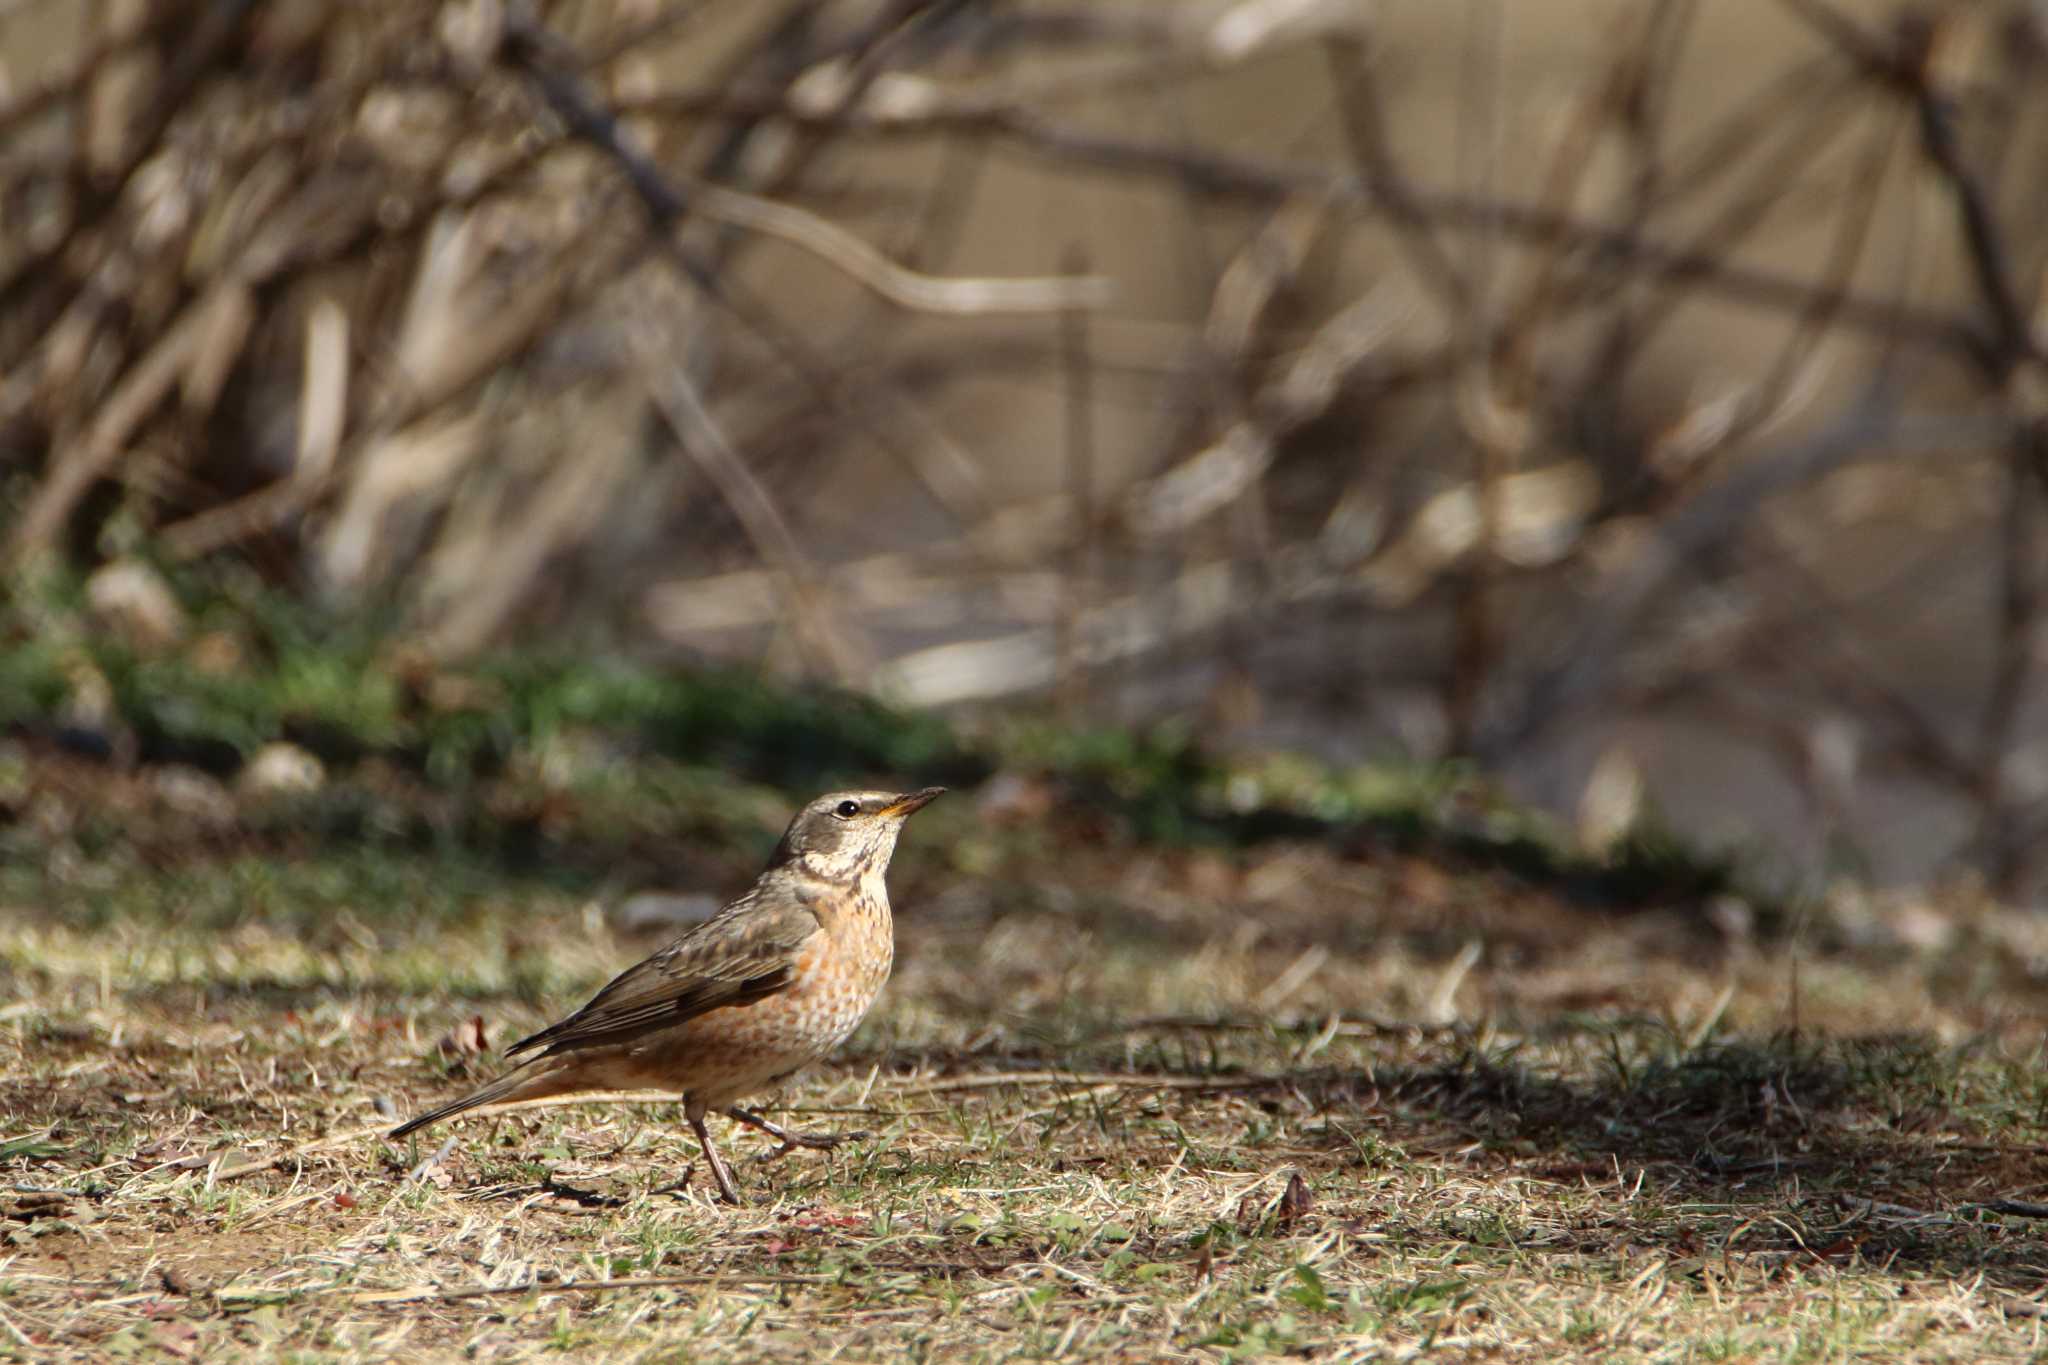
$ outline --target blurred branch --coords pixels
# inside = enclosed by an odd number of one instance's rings
[[[1176,534],[1235,499],[1270,466],[1284,438],[1325,414],[1353,373],[1370,361],[1404,318],[1385,291],[1375,290],[1337,312],[1256,396],[1248,411],[1211,442],[1172,468],[1131,488],[1122,498],[1124,520],[1142,538]]]
[[[273,527],[310,506],[326,488],[335,467],[348,414],[348,316],[334,300],[325,297],[315,304],[308,315],[293,465],[286,478],[247,497],[213,507],[163,530],[165,552],[174,559],[190,558]]]
[[[175,4],[168,14],[155,14],[135,37],[169,31],[173,26],[157,22],[167,17],[179,20],[191,19],[182,38],[153,84],[148,101],[135,127],[124,130],[123,146],[126,154],[113,175],[90,187],[89,212],[96,215],[112,207],[137,171],[153,153],[186,99],[218,57],[240,33],[257,0],[200,0],[196,3]],[[98,65],[103,65],[111,53],[98,54]],[[86,69],[88,74],[97,73],[97,66]]]
[[[508,18],[504,38],[506,57],[538,85],[549,105],[573,135],[599,150],[622,171],[655,228],[657,243],[699,291],[760,339],[828,404],[841,409],[872,431],[882,446],[902,456],[940,503],[966,524],[986,516],[986,501],[973,466],[962,460],[933,459],[892,439],[876,414],[877,406],[901,405],[886,388],[854,390],[828,368],[799,333],[777,324],[768,311],[744,297],[732,281],[721,279],[711,263],[675,237],[673,229],[692,205],[688,193],[672,185],[657,166],[622,133],[615,114],[595,99],[563,64],[559,43],[528,17]]]
[[[2011,434],[2011,416],[1997,411],[1955,416],[1900,416],[1892,412],[1885,391],[1878,387],[1825,428],[1750,457],[1742,466],[1675,507],[1655,527],[1643,549],[1588,604],[1577,627],[1555,652],[1556,660],[1519,688],[1504,713],[1483,729],[1474,747],[1479,757],[1494,760],[1608,696],[1628,640],[1639,631],[1642,616],[1696,557],[1742,531],[1770,498],[1811,483],[1847,463],[1889,451],[1994,444]]]
[[[1070,714],[1078,711],[1085,698],[1085,682],[1078,666],[1076,639],[1079,617],[1090,608],[1098,566],[1098,541],[1093,389],[1087,313],[1076,308],[1065,315],[1061,332],[1065,409],[1062,481],[1071,510],[1070,541],[1061,570],[1064,580],[1057,647],[1060,702]],[[1085,249],[1071,245],[1063,254],[1063,262],[1071,276],[1082,278],[1089,268]]]
[[[940,279],[900,266],[851,233],[813,213],[763,197],[703,183],[684,188],[668,177],[625,136],[616,118],[563,67],[569,54],[556,54],[554,39],[528,21],[513,19],[505,30],[508,51],[537,84],[570,133],[603,151],[623,173],[655,223],[666,228],[693,211],[718,221],[773,236],[825,259],[874,292],[907,309],[954,314],[1061,312],[1076,307],[1098,306],[1107,299],[1111,282],[1100,278]],[[685,260],[685,269],[712,294],[723,297],[708,263]]]
[[[1773,212],[1800,183],[1800,174],[1811,167],[1845,129],[1851,104],[1838,100],[1818,110],[1811,119],[1778,131],[1772,155],[1748,177],[1747,185],[1687,239],[1680,251],[1700,258],[1727,259],[1761,231]],[[1589,278],[1559,291],[1560,301],[1582,305],[1617,289],[1622,292],[1605,346],[1591,358],[1588,388],[1608,389],[1701,285],[1711,283],[1684,276],[1643,278],[1625,273],[1588,272]],[[1790,309],[1796,320],[1835,316],[1848,296],[1848,279],[1829,277],[1812,287],[1806,305]],[[1627,306],[1631,296],[1643,299],[1639,306]]]
[[[93,35],[91,42],[66,69],[44,77],[0,103],[0,137],[73,97],[102,71],[111,58],[184,20],[198,0],[188,0],[184,3],[154,3],[134,11],[122,11],[120,21]]]
[[[878,295],[905,309],[940,314],[963,315],[1059,313],[1101,306],[1111,298],[1112,282],[1100,276],[1073,276],[988,278],[936,277],[900,266],[852,233],[815,214],[776,201],[707,184],[697,184],[690,191],[694,206],[706,217],[784,240],[824,259]]]
[[[603,69],[639,48],[660,40],[672,38],[677,30],[703,15],[711,7],[708,0],[681,0],[664,6],[654,13],[627,26],[620,32],[611,36],[599,49],[585,56],[581,64],[585,71],[594,72]]]
[[[1766,525],[1756,530],[1756,541],[1775,581],[1799,597],[1764,630],[1748,632],[1741,651],[1762,659],[1788,679],[1806,680],[1823,692],[1856,706],[1858,715],[1877,718],[1891,733],[1900,762],[1917,776],[1951,788],[1969,799],[1982,795],[1983,772],[1965,751],[1950,741],[1933,719],[1889,677],[1884,661],[1863,647],[1854,634],[1850,606],[1825,586],[1797,548],[1787,544]]]
[[[1908,11],[1901,17],[1889,43],[1867,34],[1824,0],[1780,0],[1868,74],[1904,95],[1916,114],[1923,149],[1950,189],[1968,262],[1983,309],[1990,319],[1990,336],[1973,352],[1989,385],[2008,390],[2019,368],[2039,369],[2044,359],[2015,279],[2012,259],[1982,178],[1962,149],[1954,102],[1935,80],[1932,61],[1941,19]],[[2014,469],[2007,490],[1998,569],[1998,639],[1994,666],[1979,724],[1979,846],[1995,888],[2009,893],[2025,839],[2016,840],[2006,796],[2006,761],[2035,664],[2041,591],[2036,532],[2042,498],[2048,497],[2048,426],[2038,412],[2012,433],[2010,447]]]
[[[2021,714],[2037,664],[2042,598],[2040,561],[2041,479],[2028,460],[2010,459],[2000,534],[1997,607],[1998,637],[1994,667],[1978,728],[1978,758],[1983,774],[1979,838],[1992,885],[2002,894],[2012,893],[2024,845],[2012,825],[2019,812],[2008,809],[2008,766]],[[2015,439],[2037,459],[2042,438],[2037,427]]]
[[[82,291],[92,272],[83,260],[67,262],[68,270],[53,270],[64,257],[84,244],[92,258],[102,258],[110,248],[104,236],[88,230],[104,221],[121,202],[134,176],[153,154],[184,101],[212,63],[241,30],[255,0],[176,0],[160,12],[153,6],[150,20],[136,36],[165,37],[183,29],[183,38],[155,82],[148,103],[136,126],[125,130],[122,162],[111,175],[74,174],[80,185],[69,231],[51,245],[26,252],[0,280],[0,316],[20,315],[24,294],[53,273],[70,287],[48,292],[48,301],[32,314],[36,333]],[[102,69],[112,52],[101,52],[97,63],[79,68],[87,82]]]
[[[629,337],[641,373],[662,417],[682,449],[697,463],[737,517],[757,551],[773,571],[798,638],[815,664],[843,685],[859,685],[872,668],[864,650],[855,649],[845,634],[846,624],[829,599],[798,538],[772,496],[726,439],[661,329],[650,317],[629,322]]]
[[[169,395],[200,352],[216,310],[248,307],[245,283],[227,279],[189,305],[131,369],[77,440],[53,452],[50,468],[7,538],[6,559],[17,574],[50,547],[76,504],[94,482],[108,474],[128,450],[130,440],[152,410]]]
[[[2023,303],[2013,282],[2009,255],[1982,183],[1962,151],[1956,129],[1954,103],[1932,80],[1930,66],[1938,21],[1908,11],[1902,18],[1890,43],[1867,34],[1823,0],[1779,0],[1869,75],[1908,97],[1918,118],[1923,148],[1951,187],[1970,265],[1993,329],[1981,358],[1997,378],[2023,359],[2039,359]]]
[[[1865,801],[1839,773],[1866,729],[1887,772],[1977,811],[1969,858],[2007,884],[2033,861],[2048,427],[2032,290],[2043,243],[2021,179],[2043,142],[2039,49],[1987,55],[2005,12],[1955,6],[1885,26],[1843,0],[1780,0],[1816,35],[1729,76],[1730,22],[1701,0],[1650,0],[1601,29],[1525,45],[1520,10],[1483,0],[1420,21],[1346,0],[1000,7],[960,0],[629,0],[344,6],[121,0],[104,32],[72,25],[0,116],[22,148],[0,164],[0,394],[0,461],[18,495],[3,552],[15,567],[61,546],[90,562],[137,547],[178,560],[234,549],[345,595],[384,597],[448,650],[636,597],[664,642],[737,655],[758,645],[840,680],[937,702],[1053,688],[1084,707],[1105,661],[1137,662],[1119,696],[1183,701],[1220,673],[1301,701],[1287,716],[1232,708],[1220,742],[1268,720],[1358,742],[1383,723],[1424,756],[1470,733],[1492,758],[1666,699],[1726,690],[1725,728],[1762,734],[1829,823]],[[1402,62],[1419,39],[1451,84],[1415,94]],[[945,275],[1000,260],[1050,270],[1052,241],[1060,275]],[[1524,62],[1571,63],[1562,103]],[[1929,443],[1950,483],[1898,456]],[[1036,220],[1048,186],[1066,227]]]
[[[1634,170],[1626,220],[1631,232],[1643,234],[1651,211],[1662,161],[1648,150],[1657,95],[1666,85],[1646,70],[1653,43],[1671,13],[1681,8],[1674,0],[1663,0],[1646,10],[1638,31],[1618,29],[1615,39],[1616,57],[1607,64],[1605,81],[1583,92],[1572,118],[1561,133],[1539,182],[1538,208],[1557,214],[1568,210],[1593,163],[1601,123],[1610,116],[1624,119]],[[1570,253],[1554,252],[1538,258],[1516,300],[1503,309],[1504,322],[1499,344],[1503,370],[1521,383],[1528,383],[1529,346],[1550,308]]]
[[[1784,420],[1812,396],[1819,349],[1831,333],[1834,317],[1825,301],[1796,317],[1760,380],[1714,406],[1718,420],[1706,426],[1688,424],[1684,437],[1673,431],[1650,447],[1645,492],[1701,483],[1717,474],[1721,459],[1744,449],[1747,441]],[[1862,263],[1888,167],[1899,140],[1899,120],[1890,117],[1870,132],[1840,205],[1818,278],[1833,298],[1840,298]],[[1648,323],[1633,318],[1620,319],[1607,356],[1615,362],[1600,373],[1615,374],[1622,348],[1641,350],[1657,324],[1671,318],[1671,301],[1665,300],[1661,316]]]
[[[1281,290],[1292,283],[1305,257],[1325,229],[1328,216],[1318,202],[1297,200],[1279,205],[1256,234],[1216,273],[1200,341],[1184,374],[1200,390],[1185,397],[1189,415],[1181,425],[1191,433],[1221,426],[1224,430],[1171,467],[1136,484],[1122,498],[1125,523],[1140,537],[1157,538],[1184,529],[1245,495],[1275,454],[1265,424],[1248,412],[1245,391],[1253,382],[1250,353]]]
[[[1202,195],[1233,198],[1323,197],[1334,206],[1365,212],[1386,212],[1385,185],[1309,166],[1168,145],[1081,128],[1026,109],[948,111],[943,106],[908,112],[855,111],[821,116],[772,93],[689,92],[622,102],[623,111],[785,118],[796,124],[886,136],[984,130],[1048,159],[1171,179]],[[1936,348],[1980,345],[1981,339],[1968,318],[1815,287],[1804,279],[1727,261],[1719,255],[1666,245],[1627,229],[1585,221],[1563,213],[1404,184],[1397,190],[1419,218],[1459,231],[1498,230],[1529,245],[1575,250],[1615,272],[1639,268],[1647,278],[1695,282],[1737,301],[1784,312],[1827,308],[1843,327]]]
[[[1397,230],[1398,239],[1421,278],[1438,294],[1454,322],[1462,328],[1469,325],[1472,303],[1470,287],[1432,232],[1441,216],[1427,212],[1396,165],[1386,136],[1378,96],[1361,40],[1345,34],[1325,39],[1322,46],[1330,71],[1342,128],[1357,169],[1358,183],[1371,186]],[[1491,230],[1491,223],[1478,223],[1480,230]]]
[[[1455,756],[1467,751],[1483,690],[1503,651],[1506,634],[1500,612],[1505,487],[1543,437],[1523,402],[1520,386],[1507,383],[1493,362],[1501,341],[1499,283],[1502,238],[1497,224],[1487,224],[1471,235],[1465,257],[1471,297],[1456,340],[1464,362],[1454,390],[1454,411],[1466,444],[1475,458],[1476,541],[1451,576],[1452,647],[1440,692],[1447,724],[1446,749]],[[1507,11],[1501,4],[1467,5],[1461,47],[1457,162],[1461,182],[1469,178],[1479,199],[1501,203],[1502,110]]]

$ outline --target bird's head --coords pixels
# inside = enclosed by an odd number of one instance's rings
[[[810,802],[795,815],[771,861],[771,867],[796,862],[811,874],[827,880],[842,881],[885,871],[905,820],[944,792],[945,788],[931,787],[908,793],[861,791],[829,793]]]

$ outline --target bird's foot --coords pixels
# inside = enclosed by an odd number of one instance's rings
[[[777,1140],[779,1146],[755,1157],[757,1164],[774,1161],[799,1149],[830,1151],[847,1142],[866,1139],[871,1135],[865,1130],[831,1133],[814,1133],[787,1129],[754,1113],[735,1107],[728,1110],[728,1115],[740,1123],[756,1128]]]
[[[780,1145],[754,1158],[759,1163],[771,1162],[800,1149],[830,1151],[848,1142],[866,1139],[871,1135],[865,1130],[829,1133],[813,1133],[784,1130],[780,1135]]]

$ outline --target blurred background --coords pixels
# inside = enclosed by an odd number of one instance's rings
[[[293,660],[293,641],[346,638],[380,682],[370,717],[490,712],[493,694],[461,691],[470,661],[531,648],[626,660],[667,675],[712,663],[948,715],[1052,714],[1075,726],[1171,732],[1204,753],[1468,773],[1544,810],[1595,851],[1650,826],[1749,857],[1786,884],[1977,882],[2020,904],[2048,895],[2048,709],[2038,682],[2048,445],[2041,343],[2048,10],[2029,0],[1160,0],[1070,4],[948,0],[361,0],[0,0],[0,531],[8,570],[0,722],[22,737],[231,774],[268,752],[280,784],[372,695]],[[259,703],[233,690],[258,665],[283,680]],[[1247,775],[1220,799],[1250,809],[1269,796]]]

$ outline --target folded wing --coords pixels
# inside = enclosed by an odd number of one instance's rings
[[[822,929],[815,913],[802,903],[766,904],[750,892],[651,957],[619,974],[573,1015],[506,1048],[507,1057],[541,1048],[540,1056],[625,1043],[720,1007],[749,1004],[789,988],[797,959],[807,941]]]

